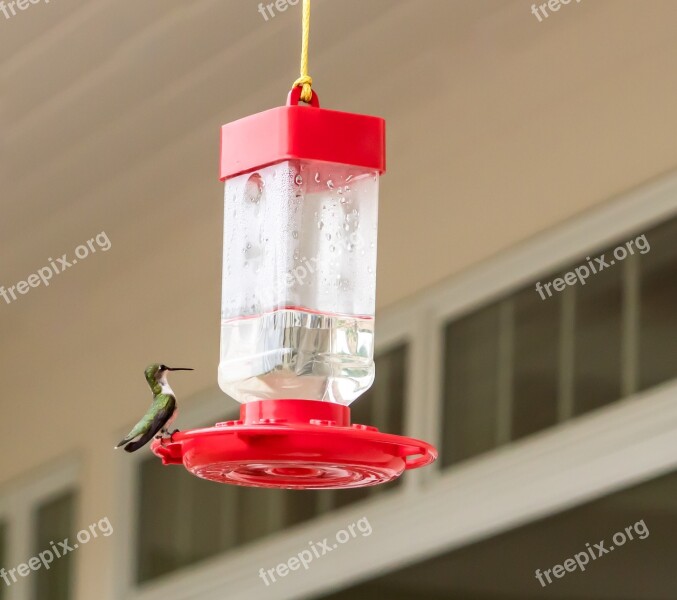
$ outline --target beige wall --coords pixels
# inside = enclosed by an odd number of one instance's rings
[[[83,457],[81,525],[115,513],[115,456],[110,447],[144,409],[149,396],[141,375],[144,365],[156,360],[196,367],[196,373],[177,378],[175,389],[184,398],[215,383],[218,348],[221,223],[221,187],[216,178],[218,123],[281,103],[296,71],[299,11],[292,9],[264,23],[254,3],[201,1],[186,5],[177,1],[86,3],[61,0],[0,24],[0,72],[4,105],[0,125],[4,139],[0,225],[2,256],[0,284],[11,285],[104,229],[114,245],[108,253],[96,255],[9,306],[0,303],[0,404],[5,424],[0,442],[0,481],[8,482],[69,452]],[[673,0],[590,0],[569,4],[540,24],[530,12],[530,2],[518,0],[376,0],[315,3],[311,67],[324,106],[385,115],[389,129],[389,172],[383,180],[379,248],[379,307],[388,307],[677,166],[677,38],[674,34],[677,6]],[[100,543],[79,554],[79,599],[102,598],[101,583],[113,577],[112,544]]]

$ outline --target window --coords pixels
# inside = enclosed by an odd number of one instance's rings
[[[574,356],[573,367],[573,415],[579,415],[617,400],[623,395],[622,382],[622,367],[624,292],[624,280],[628,279],[623,268],[619,264],[619,268],[607,269],[597,274],[594,280],[584,286],[567,290],[575,299],[575,314],[570,316],[574,323],[571,352]]]
[[[640,343],[640,376],[639,389],[646,389],[677,376],[677,218],[647,233],[647,238],[651,245],[651,251],[640,257],[639,275],[640,279]]]
[[[493,448],[497,443],[499,338],[499,304],[493,304],[464,317],[448,326],[445,334],[446,344],[445,397],[443,422],[445,426],[443,435],[442,460],[446,465]]]
[[[34,517],[34,532],[33,557],[52,545],[68,538],[72,540],[75,536],[74,520],[75,492],[69,491],[55,498],[44,501],[36,507]],[[34,600],[69,600],[73,597],[72,586],[72,576],[73,554],[69,553],[54,561],[50,569],[40,569],[30,576],[34,579],[33,596]]]
[[[448,466],[613,402],[621,398],[677,377],[677,218],[643,233],[627,236],[613,245],[580,258],[563,269],[542,277],[540,283],[550,282],[604,254],[608,266],[587,278],[584,284],[569,285],[549,296],[537,292],[534,282],[446,324],[444,351],[442,465]],[[633,240],[632,252],[613,254],[616,249],[626,245]]]
[[[136,581],[142,583],[254,541],[278,531],[313,518],[326,511],[333,510],[395,487],[397,483],[374,488],[340,491],[327,490],[317,491],[274,490],[223,485],[199,479],[180,467],[164,467],[156,457],[152,456],[140,461],[137,476],[139,495],[137,507],[138,521],[136,544],[138,549]],[[352,422],[371,424],[391,433],[402,433],[406,382],[407,346],[399,346],[376,357],[376,381],[370,390],[354,403],[352,410]],[[174,535],[165,535],[169,527]]]

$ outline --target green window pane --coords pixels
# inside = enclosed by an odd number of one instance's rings
[[[640,303],[640,345],[639,352],[640,368],[639,387],[643,390],[671,379],[677,377],[677,217],[668,222],[650,231],[645,235],[651,249],[640,255],[641,298]]]
[[[499,355],[499,304],[493,304],[449,324],[445,331],[443,433],[441,456],[442,466],[446,466],[489,450],[496,446],[497,438],[498,363]]]
[[[51,549],[52,544],[56,544],[67,539],[74,540],[76,533],[74,525],[75,513],[75,492],[70,492],[45,502],[38,506],[35,513],[35,536],[33,544],[33,556],[37,556],[40,552]],[[50,570],[41,569],[30,575],[34,585],[33,600],[69,600],[73,597],[72,584],[73,562],[74,553],[69,553],[53,561]]]
[[[618,264],[589,277],[584,286],[577,285],[574,290],[575,294],[574,377],[574,415],[579,415],[615,401],[621,398],[622,358],[623,291],[625,274],[624,265]],[[612,252],[606,252],[607,258]]]
[[[555,424],[557,417],[559,349],[560,329],[560,315],[563,291],[543,300],[532,286],[516,294],[514,298],[514,335],[512,411],[511,438],[517,439]]]

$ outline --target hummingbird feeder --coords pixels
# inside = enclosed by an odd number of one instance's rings
[[[218,383],[223,391],[241,403],[240,419],[217,424],[213,427],[181,432],[154,442],[151,449],[167,464],[182,464],[197,477],[224,483],[271,488],[306,489],[365,487],[393,480],[404,472],[433,462],[438,454],[430,444],[411,438],[379,432],[374,426],[351,424],[349,405],[371,386],[375,372],[373,363],[378,199],[379,178],[385,171],[385,122],[381,118],[320,108],[318,95],[310,87],[311,81],[302,65],[302,75],[289,94],[286,104],[222,126],[220,178],[225,182],[225,210],[221,348]],[[310,2],[304,1],[304,56],[307,56],[307,19]]]

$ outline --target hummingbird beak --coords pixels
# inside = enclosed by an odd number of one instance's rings
[[[189,368],[169,368],[168,366],[167,370],[170,371],[192,371],[195,369]]]

